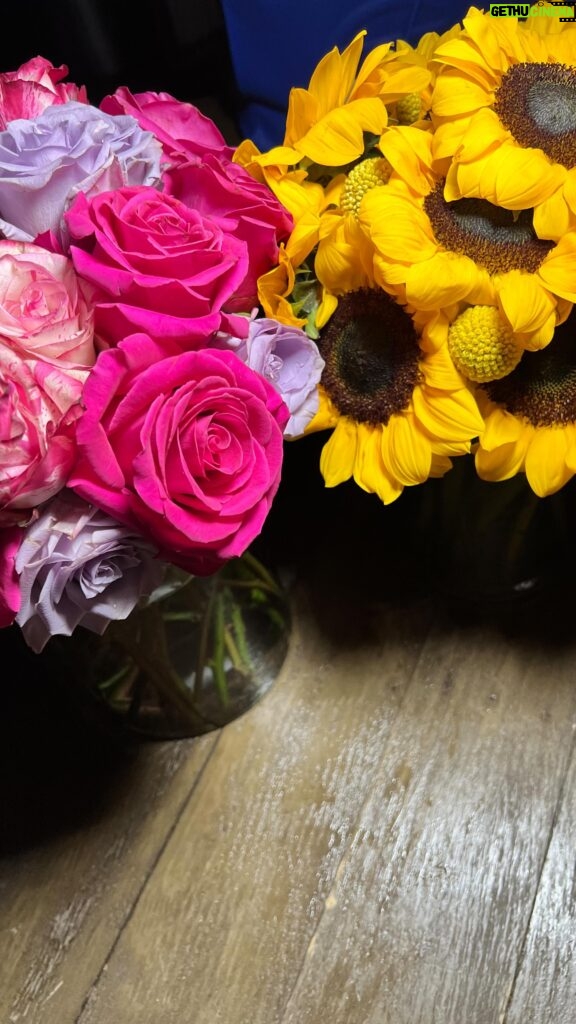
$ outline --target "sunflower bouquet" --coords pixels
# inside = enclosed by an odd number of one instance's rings
[[[449,473],[463,455],[479,480],[500,483],[522,476],[535,500],[558,492],[576,473],[576,106],[576,28],[554,4],[527,6],[526,17],[498,17],[474,7],[449,32],[425,34],[415,48],[400,40],[375,46],[362,60],[366,32],[360,32],[343,52],[335,48],[320,61],[307,87],[291,89],[283,143],[263,153],[247,138],[237,149],[233,159],[268,187],[293,216],[294,228],[280,251],[278,264],[259,279],[259,300],[267,316],[304,329],[318,344],[325,365],[319,385],[319,409],[304,432],[329,431],[320,455],[320,470],[328,488],[351,480],[389,505],[407,488]]]

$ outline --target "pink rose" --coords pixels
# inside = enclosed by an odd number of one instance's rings
[[[33,244],[5,240],[0,242],[0,340],[19,354],[57,363],[61,366],[90,367],[95,359],[93,317],[70,259]]]
[[[214,122],[194,106],[176,99],[168,93],[146,92],[132,94],[128,88],[121,87],[113,94],[104,98],[100,105],[101,109],[110,114],[128,114],[134,117],[142,128],[153,133],[163,146],[165,157],[170,163],[180,162],[203,157],[208,153],[216,153],[231,160],[235,149],[227,145],[224,138]]]
[[[290,414],[275,389],[229,351],[204,350],[179,352],[175,345],[160,344],[145,334],[134,334],[101,354],[84,390],[85,414],[77,421],[78,459],[67,485],[119,521],[139,531],[159,548],[159,557],[198,575],[208,575],[229,558],[243,553],[261,529],[279,484],[283,453],[282,431]]]
[[[257,181],[242,167],[214,154],[208,154],[201,163],[182,164],[164,172],[163,180],[166,191],[227,232],[246,243],[249,255],[249,266],[244,280],[226,307],[228,311],[249,311],[258,304],[257,279],[278,264],[280,242],[285,241],[291,233],[293,225],[292,217],[279,202],[267,186]]]
[[[79,194],[65,217],[71,236],[70,254],[78,274],[92,286],[96,336],[107,345],[114,344],[127,334],[142,330],[154,337],[170,337],[187,346],[192,336],[205,338],[221,327],[221,307],[226,307],[246,276],[249,260],[246,242],[223,230],[221,226],[172,197],[150,187],[122,188],[89,199]]]
[[[25,532],[17,527],[0,529],[0,629],[9,626],[14,620],[16,615],[20,608],[21,600],[19,577],[15,567],[15,559]]]
[[[78,87],[72,83],[61,84],[61,80],[68,74],[67,66],[54,67],[51,62],[42,57],[37,56],[21,65],[16,71],[0,74],[0,131],[10,122],[17,119],[33,119],[49,106],[60,105],[69,101],[87,102],[85,87]]]
[[[29,521],[38,505],[54,495],[64,484],[75,457],[75,437],[74,422],[81,411],[80,402],[83,384],[89,370],[65,370],[40,360],[23,359],[0,340],[0,467],[0,527],[16,524],[23,525]]]

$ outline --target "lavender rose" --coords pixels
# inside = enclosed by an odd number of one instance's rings
[[[132,116],[111,116],[90,105],[74,101],[49,107],[33,120],[13,120],[0,135],[0,229],[7,238],[31,242],[43,233],[52,232],[59,240],[63,240],[62,215],[78,193],[83,192],[89,195],[130,185],[156,185],[160,175],[161,145],[150,132],[143,131]]]
[[[217,340],[218,347],[231,348],[244,363],[268,380],[281,396],[290,413],[290,418],[284,430],[284,438],[294,438],[302,435],[318,409],[318,385],[325,364],[315,343],[299,328],[283,325],[272,319],[262,318],[250,320],[248,337],[243,340],[226,335]]]
[[[155,558],[155,549],[134,531],[117,523],[107,515],[65,489],[46,506],[38,519],[26,530],[15,558],[15,568],[20,584],[20,607],[15,620],[21,628],[27,645],[39,654],[52,635],[70,635],[79,624],[98,634],[102,634],[111,621],[127,618],[141,597],[150,594],[160,584],[166,566]]]

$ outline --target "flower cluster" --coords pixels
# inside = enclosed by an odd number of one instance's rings
[[[53,634],[70,635],[79,623],[100,634],[112,619],[125,619],[141,599],[159,587],[169,566],[191,575],[211,575],[231,558],[242,555],[262,529],[280,482],[284,439],[303,433],[318,410],[317,386],[324,363],[315,344],[300,327],[259,315],[258,279],[274,270],[295,224],[280,200],[238,164],[216,125],[198,109],[165,93],[132,94],[123,87],[94,107],[83,88],[63,82],[68,71],[38,56],[14,71],[0,75],[0,626],[18,623],[29,646],[39,652]]]
[[[284,143],[263,154],[247,139],[233,156],[293,214],[294,226],[276,265],[260,278],[259,295],[264,311],[287,325],[303,327],[317,341],[326,366],[321,377],[319,410],[306,431],[331,431],[321,455],[321,470],[328,487],[350,479],[389,504],[407,487],[447,473],[458,456],[473,457],[478,477],[495,483],[523,473],[536,496],[556,493],[576,472],[576,27],[555,17],[555,8],[540,2],[525,18],[497,18],[475,7],[445,34],[427,33],[414,48],[402,41],[377,46],[361,61],[365,32],[360,32],[343,53],[333,49],[318,65],[307,88],[291,90]]]

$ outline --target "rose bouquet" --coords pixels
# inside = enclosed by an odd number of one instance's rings
[[[351,480],[389,505],[408,487],[446,476],[446,494],[454,481],[455,501],[450,530],[474,513],[480,483],[490,482],[488,503],[502,530],[523,531],[503,497],[519,486],[527,509],[561,490],[576,473],[576,82],[576,26],[552,5],[539,3],[523,18],[500,18],[474,7],[445,34],[427,33],[414,48],[401,40],[379,44],[362,59],[365,32],[360,32],[342,54],[335,48],[321,60],[306,89],[291,90],[284,142],[264,153],[245,139],[233,157],[273,193],[293,217],[294,225],[277,264],[260,278],[259,293],[264,312],[285,324],[302,328],[317,342],[325,364],[319,387],[319,409],[304,431],[329,433],[320,455],[320,470],[328,488]]]
[[[249,654],[233,588],[261,608],[275,592],[275,582],[247,551],[264,524],[280,482],[284,439],[302,433],[317,410],[317,384],[323,364],[316,345],[300,328],[263,315],[258,302],[258,279],[278,266],[281,248],[293,229],[293,218],[271,191],[237,163],[216,124],[195,107],[164,93],[133,94],[123,87],[93,107],[83,89],[64,81],[67,71],[38,56],[15,71],[0,75],[0,627],[16,624],[30,649],[40,653],[56,637],[79,635],[88,650],[87,632],[113,637],[131,657],[130,666],[109,664],[105,684],[120,702],[145,667],[161,689],[189,705],[187,686],[166,665],[165,636],[154,622],[192,620],[207,606],[214,632],[209,651],[205,623],[193,685],[210,676],[225,690],[231,672],[241,675]],[[227,571],[215,605],[203,586]],[[118,624],[136,621],[135,609],[146,608],[146,626],[122,631]],[[175,602],[164,615],[164,596]]]

